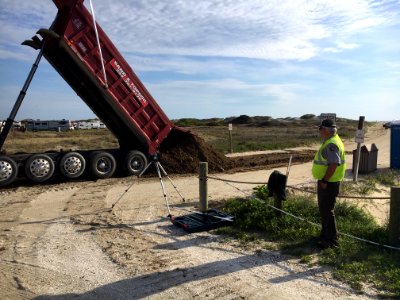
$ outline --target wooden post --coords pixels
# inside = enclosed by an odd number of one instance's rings
[[[357,147],[355,160],[357,161],[355,162],[353,161],[353,165],[356,163],[355,167],[354,165],[353,182],[357,182],[358,178],[358,174],[360,158],[361,146],[361,142],[357,142]],[[360,116],[359,118],[358,129],[360,132],[363,128],[363,126],[365,118],[364,116]]]
[[[200,211],[204,212],[204,211],[208,210],[208,186],[207,182],[208,170],[208,163],[206,162],[200,162],[199,169],[199,191],[200,207]]]
[[[400,245],[400,186],[392,186],[391,189],[390,211],[389,222],[389,242],[393,245]]]

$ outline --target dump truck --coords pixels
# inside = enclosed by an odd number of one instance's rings
[[[128,175],[140,175],[151,160],[157,158],[157,149],[173,130],[178,130],[166,115],[103,30],[97,23],[92,15],[84,5],[82,0],[52,0],[59,10],[50,29],[39,29],[35,36],[22,43],[40,51],[34,65],[0,136],[0,186],[10,185],[17,178],[26,177],[34,182],[40,183],[49,180],[56,173],[71,179],[80,177],[86,171],[96,178],[107,178],[113,175],[118,165]],[[25,153],[9,155],[2,149],[10,127],[17,112],[42,55],[47,60],[78,95],[107,127],[118,140],[119,149],[66,151],[38,153]]]

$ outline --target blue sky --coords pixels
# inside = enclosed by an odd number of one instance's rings
[[[184,0],[92,0],[97,20],[166,113],[172,119],[188,117],[204,118],[238,116],[244,114],[251,116],[299,117],[305,114],[336,113],[338,117],[356,119],[364,115],[367,121],[400,119],[400,1],[333,0]],[[51,0],[0,0],[0,119],[7,118],[37,54],[34,49],[19,44],[34,35],[38,29],[49,27],[56,14],[56,7]],[[43,59],[16,118],[53,119],[65,118],[75,120],[95,116],[48,63]],[[84,3],[89,8],[89,0]]]

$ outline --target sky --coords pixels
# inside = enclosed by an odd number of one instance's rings
[[[306,114],[336,113],[337,117],[356,119],[364,115],[366,121],[380,121],[400,119],[400,0],[176,0],[92,0],[96,19],[170,119],[187,118],[222,118],[240,115],[282,117],[299,117]],[[0,120],[8,117],[39,51],[20,44],[29,39],[41,28],[49,28],[58,10],[51,0],[0,0]],[[64,119],[78,120],[96,116],[43,58],[15,119]],[[89,0],[85,4],[90,11]]]

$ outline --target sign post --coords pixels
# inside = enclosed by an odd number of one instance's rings
[[[357,182],[358,178],[359,163],[360,161],[361,143],[365,142],[364,141],[364,133],[363,126],[365,118],[364,116],[360,116],[359,118],[358,129],[356,133],[355,140],[356,143],[357,141],[357,146],[356,155],[354,159],[353,164],[355,163],[354,171],[353,176],[353,182]]]
[[[233,153],[232,140],[232,133],[233,127],[232,123],[229,123],[228,125],[229,135],[230,151],[230,153]]]

